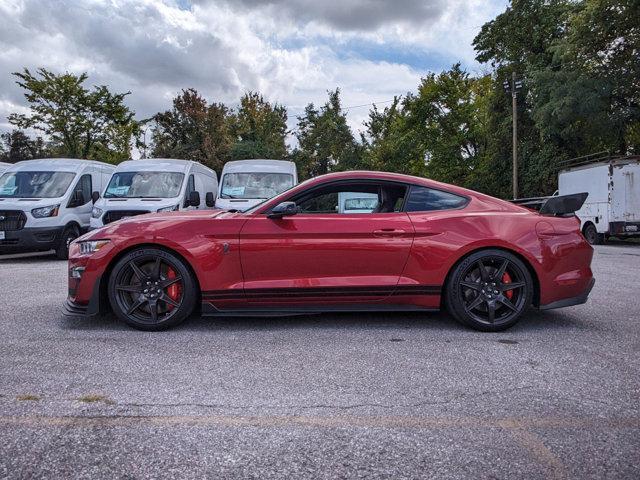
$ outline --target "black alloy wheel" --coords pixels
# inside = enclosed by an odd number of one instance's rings
[[[446,296],[447,306],[456,319],[473,328],[483,331],[502,331],[514,325],[531,303],[533,294],[533,283],[530,273],[520,259],[506,251],[496,250],[485,250],[470,255],[456,267],[448,282]]]
[[[131,252],[121,259],[114,268],[109,279],[109,298],[112,308],[117,315],[131,326],[138,329],[152,331],[167,329],[182,322],[193,312],[196,299],[196,288],[191,272],[182,260],[176,256],[163,250],[151,248],[143,248]]]

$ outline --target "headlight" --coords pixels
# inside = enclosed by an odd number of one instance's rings
[[[38,208],[31,210],[32,216],[36,218],[44,218],[57,216],[59,210],[60,204],[43,207]]]
[[[91,217],[96,219],[100,217],[102,215],[103,211],[103,210],[99,208],[94,206],[92,209]]]
[[[162,208],[161,208],[156,211],[158,212],[164,212],[177,211],[179,208],[179,204],[176,205]]]
[[[109,243],[109,240],[98,240],[94,241],[84,241],[78,242],[80,249],[80,253],[84,255],[93,254],[101,248]]]

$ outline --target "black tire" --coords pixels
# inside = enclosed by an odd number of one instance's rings
[[[583,234],[588,243],[595,245],[599,245],[603,243],[604,235],[598,233],[596,228],[594,224],[588,223],[584,228]]]
[[[108,283],[108,295],[111,306],[115,314],[126,323],[136,329],[148,331],[159,331],[173,327],[181,323],[190,316],[196,306],[197,292],[196,282],[190,270],[183,260],[168,251],[155,248],[139,248],[128,253],[116,263],[110,275]]]
[[[69,252],[69,246],[71,242],[80,236],[80,233],[77,227],[73,226],[67,226],[64,230],[57,247],[56,248],[56,255],[58,259],[63,260],[67,260]]]
[[[516,324],[522,315],[531,304],[533,296],[533,280],[527,268],[519,258],[506,251],[491,249],[476,252],[463,259],[454,269],[449,277],[446,287],[445,300],[447,309],[461,323],[474,329],[487,332],[503,331]]]

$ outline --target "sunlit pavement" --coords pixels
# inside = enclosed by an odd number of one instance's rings
[[[501,334],[483,334],[465,329],[444,314],[354,314],[268,319],[193,319],[176,330],[160,333],[136,332],[109,317],[89,320],[69,319],[60,314],[66,291],[66,263],[42,255],[0,260],[0,477],[19,478],[355,478],[640,478],[640,245],[617,243],[597,247],[594,262],[596,284],[588,304],[546,313],[531,311],[519,325]]]

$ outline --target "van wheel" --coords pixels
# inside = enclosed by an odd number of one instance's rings
[[[180,258],[169,252],[155,248],[140,248],[130,252],[118,261],[109,277],[108,288],[109,300],[114,313],[127,324],[139,330],[152,331],[164,330],[177,325],[185,320],[193,311],[196,305],[197,293],[195,281],[188,267]]]
[[[62,235],[59,243],[56,249],[56,255],[58,259],[64,260],[68,260],[69,247],[71,242],[78,238],[80,234],[76,226],[70,226],[65,228]]]
[[[458,264],[450,276],[446,286],[446,305],[451,314],[460,322],[474,329],[487,332],[495,332],[504,330],[514,325],[532,302],[533,290],[533,280],[528,270],[521,260],[508,252],[500,250],[485,250],[471,254]]]
[[[604,235],[598,233],[596,228],[594,224],[590,223],[584,227],[583,235],[589,244],[595,245],[599,245],[603,243]]]

